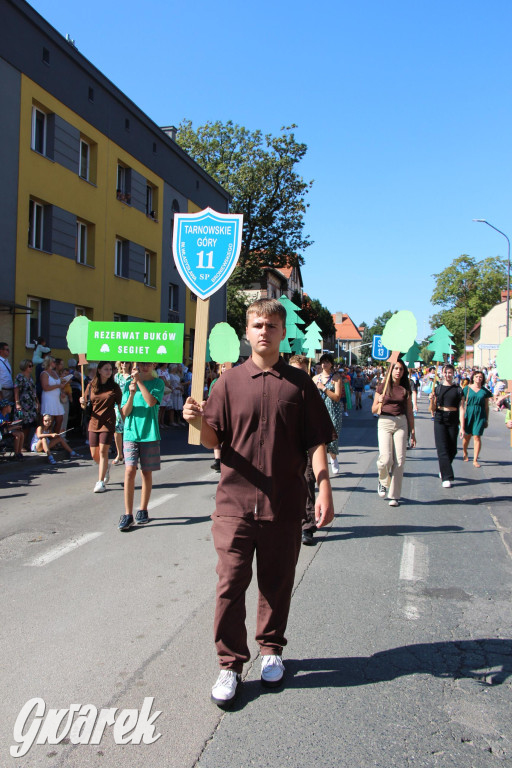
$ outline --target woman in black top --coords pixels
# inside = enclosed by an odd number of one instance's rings
[[[465,400],[462,388],[454,383],[454,365],[448,364],[443,367],[443,382],[438,385],[430,397],[435,406],[434,419],[434,435],[440,470],[440,476],[443,487],[450,488],[454,479],[452,464],[457,452],[457,436],[464,437],[464,430]]]

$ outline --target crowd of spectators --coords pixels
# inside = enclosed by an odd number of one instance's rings
[[[2,438],[3,448],[8,444],[14,459],[23,460],[23,451],[29,451],[38,427],[43,426],[43,414],[52,417],[52,429],[56,434],[88,442],[88,418],[80,403],[80,398],[97,374],[97,364],[91,363],[85,366],[82,383],[82,371],[74,357],[67,360],[52,356],[44,338],[40,337],[34,343],[33,359],[23,358],[18,365],[18,372],[14,371],[9,357],[10,349],[8,343],[0,342],[0,402],[5,402],[0,424],[3,434],[17,432],[16,437]],[[340,409],[346,417],[353,410],[362,409],[365,399],[372,400],[379,384],[384,380],[386,368],[379,364],[357,365],[338,364],[333,365],[331,374],[339,395]],[[192,375],[192,363],[187,365],[159,363],[152,374],[164,380],[164,396],[158,414],[160,430],[182,429],[187,426],[182,414],[184,401],[190,394]],[[435,364],[428,365],[409,367],[409,379],[414,413],[417,412],[419,399],[430,394],[436,370]],[[485,386],[492,394],[491,404],[494,410],[510,413],[510,394],[506,381],[500,380],[494,366],[481,368],[485,378]],[[115,453],[114,464],[123,464],[123,419],[117,403],[115,409],[116,419],[114,435]],[[115,362],[114,380],[122,390],[129,385],[132,362]],[[218,367],[214,362],[205,365],[204,391],[206,399],[212,383],[218,376]],[[455,382],[464,388],[468,385],[475,370],[458,366],[455,373]],[[311,363],[310,373],[313,378],[322,375],[322,364]]]

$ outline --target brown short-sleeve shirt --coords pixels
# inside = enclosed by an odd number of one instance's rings
[[[204,419],[216,431],[221,445],[221,475],[216,498],[216,512],[221,515],[269,520],[284,519],[302,515],[306,498],[306,487],[304,477],[307,449],[330,442],[334,433],[331,419],[315,385],[305,372],[288,365],[281,358],[270,371],[261,371],[250,358],[244,364],[225,372],[217,381],[205,408]]]
[[[120,406],[122,398],[122,393],[118,384],[114,383],[114,389],[95,394],[89,387],[91,401],[93,408],[92,415],[88,426],[88,430],[94,432],[115,432],[116,416],[114,405]]]

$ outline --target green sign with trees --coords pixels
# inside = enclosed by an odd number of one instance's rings
[[[183,358],[183,347],[184,325],[177,323],[107,322],[93,322],[88,324],[87,353],[87,360],[92,361],[108,360],[112,361],[117,360],[137,362],[156,362],[181,363]]]

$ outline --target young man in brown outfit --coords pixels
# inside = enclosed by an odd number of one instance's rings
[[[332,422],[314,384],[305,373],[286,364],[279,356],[279,346],[285,335],[286,310],[277,300],[259,300],[248,307],[246,335],[252,349],[252,356],[242,365],[227,371],[218,381],[207,404],[188,398],[182,411],[187,422],[202,415],[201,443],[209,449],[221,443],[221,477],[217,492],[212,531],[218,558],[218,579],[214,634],[221,672],[212,690],[212,700],[221,707],[229,707],[235,695],[244,663],[250,659],[245,622],[245,593],[251,581],[253,557],[256,553],[259,592],[256,637],[262,657],[261,683],[273,688],[282,682],[284,668],[281,658],[297,560],[301,542],[301,520],[306,498],[305,470],[306,452],[310,453],[319,490],[315,510],[318,528],[331,522],[334,513],[325,446],[332,438]]]

